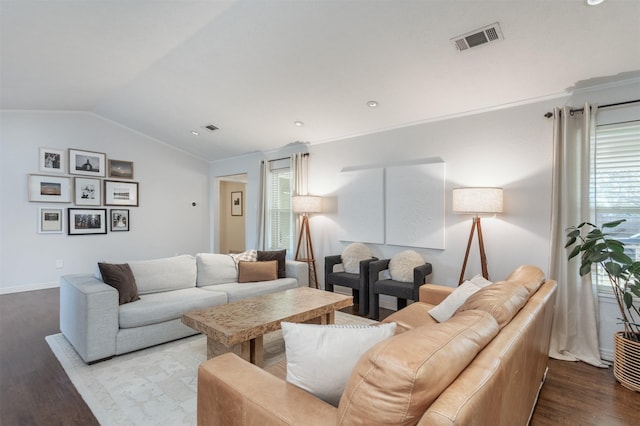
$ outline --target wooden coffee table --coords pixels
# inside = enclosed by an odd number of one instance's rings
[[[352,297],[306,287],[297,288],[238,301],[201,310],[189,312],[182,315],[182,323],[207,335],[207,359],[225,352],[233,351],[246,360],[261,367],[263,366],[263,336],[267,333],[280,329],[280,322],[315,322],[321,324],[333,324],[335,319],[335,311],[353,305]]]

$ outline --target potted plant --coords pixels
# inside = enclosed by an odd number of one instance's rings
[[[640,261],[635,261],[624,253],[624,243],[611,237],[607,232],[625,221],[625,219],[605,223],[599,227],[587,221],[567,229],[567,241],[565,248],[574,247],[568,256],[569,261],[580,254],[581,262],[579,272],[581,277],[591,273],[593,264],[599,265],[607,276],[618,306],[620,314],[620,320],[624,327],[624,331],[618,332],[614,337],[614,375],[622,385],[636,391],[640,391],[640,311],[634,303],[633,296],[640,297]]]

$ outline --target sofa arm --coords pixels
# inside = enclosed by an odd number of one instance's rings
[[[198,426],[213,425],[236,426],[234,425],[303,425],[307,426],[335,425],[337,421],[337,409],[307,392],[243,360],[233,353],[228,353],[209,360],[201,364],[198,370],[197,411],[197,422]]]
[[[453,293],[454,288],[441,285],[431,284],[425,284],[420,287],[419,292],[419,301],[425,303],[432,305],[437,305],[441,303],[452,291]]]
[[[116,352],[116,336],[119,329],[119,312],[118,291],[90,274],[62,275],[60,282],[60,330],[86,363],[113,356]]]
[[[292,260],[286,260],[286,277],[296,278],[298,282],[298,287],[306,287],[309,285],[308,264],[304,262]]]

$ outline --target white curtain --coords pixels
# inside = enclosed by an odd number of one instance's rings
[[[268,190],[268,171],[269,169],[267,161],[262,160],[260,166],[260,187],[258,203],[259,209],[258,215],[259,221],[258,225],[257,246],[257,250],[266,250],[266,243],[268,211],[268,200],[267,196]]]
[[[581,360],[595,366],[606,367],[600,357],[599,349],[597,307],[597,293],[589,276],[579,277],[579,260],[575,259],[568,263],[568,251],[564,248],[566,241],[566,229],[585,221],[593,222],[589,198],[590,162],[591,142],[597,107],[585,104],[583,113],[578,112],[571,114],[571,107],[556,108],[554,112],[553,168],[552,173],[552,201],[550,246],[550,277],[558,281],[557,295],[549,355],[557,359],[573,361]]]
[[[309,153],[295,153],[291,155],[292,191],[292,196],[299,195],[308,195],[307,180],[308,182],[308,161]],[[294,230],[293,235],[294,237],[293,242],[298,242],[301,225],[301,219],[300,215],[296,215],[294,219]]]

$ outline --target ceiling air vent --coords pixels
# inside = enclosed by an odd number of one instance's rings
[[[219,129],[219,128],[212,124],[209,124],[202,127],[204,128],[212,132],[213,132]]]
[[[499,24],[497,22],[490,25],[456,37],[452,39],[458,51],[463,51],[489,43],[504,39]]]

